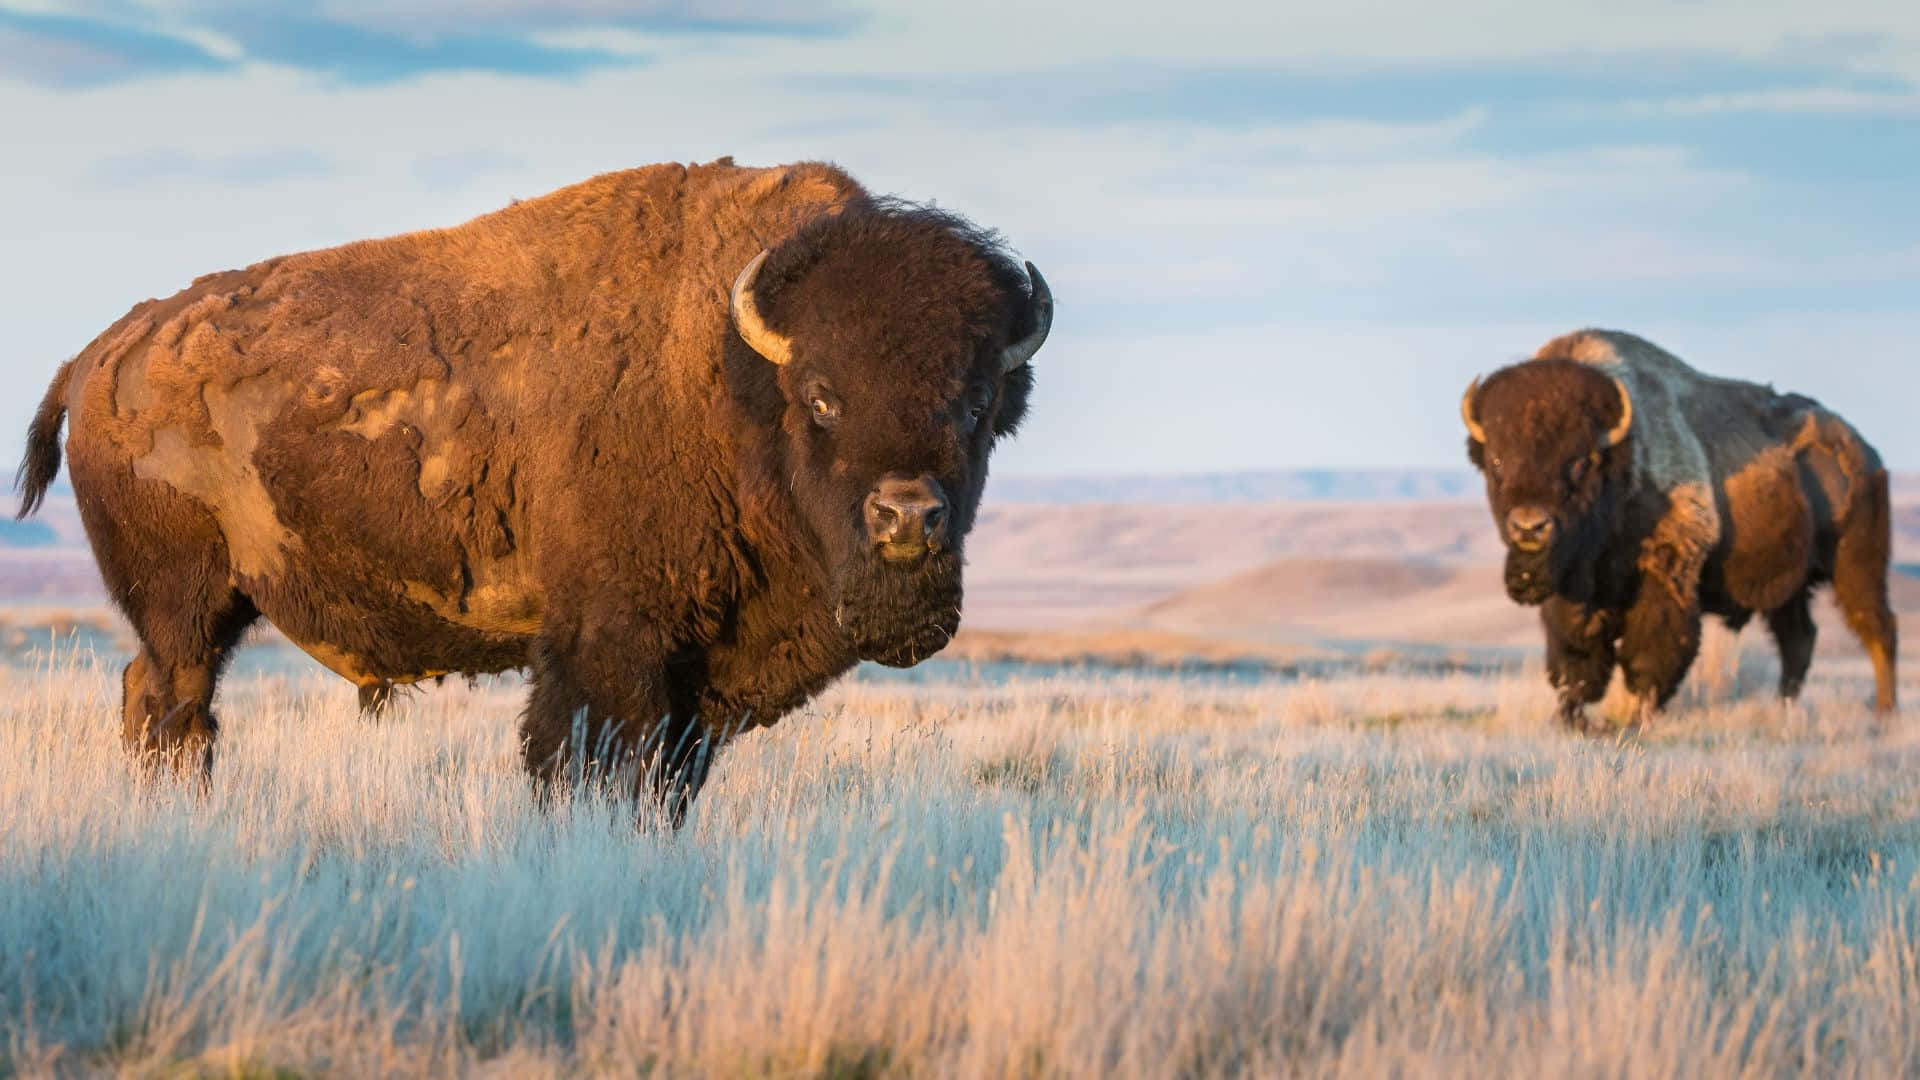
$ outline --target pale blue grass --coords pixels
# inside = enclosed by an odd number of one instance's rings
[[[0,748],[0,1072],[149,1074],[161,1071],[474,1074],[1033,1075],[1307,1074],[1882,1075],[1919,1070],[1920,743],[1903,724],[1877,730],[1853,671],[1816,684],[1805,707],[1783,709],[1735,678],[1723,699],[1698,691],[1667,727],[1643,740],[1582,740],[1554,732],[1537,672],[1498,679],[1372,677],[1254,686],[1143,679],[960,686],[853,685],[730,750],[682,835],[634,828],[630,808],[588,799],[542,814],[519,773],[513,688],[448,686],[406,701],[391,721],[364,722],[342,684],[242,678],[226,693],[224,743],[210,798],[135,784],[118,747],[113,675],[68,662],[6,675]]]

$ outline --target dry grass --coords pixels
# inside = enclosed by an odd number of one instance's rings
[[[635,831],[625,809],[583,800],[550,816],[534,811],[518,771],[511,690],[452,687],[407,702],[392,722],[363,723],[342,685],[236,682],[226,700],[227,737],[211,797],[133,785],[113,734],[111,675],[59,663],[5,676],[0,745],[0,1074],[558,1074],[928,1076],[1897,1074],[1920,1070],[1920,742],[1903,727],[1876,733],[1858,676],[1817,684],[1806,708],[1775,707],[1738,671],[1645,741],[1582,741],[1551,732],[1539,678],[1370,677],[1241,688],[1160,681],[842,687],[812,711],[733,748],[681,836]]]

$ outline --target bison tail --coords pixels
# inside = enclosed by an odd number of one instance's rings
[[[57,475],[61,462],[60,432],[67,409],[66,400],[74,363],[70,360],[60,368],[49,388],[29,428],[25,454],[15,478],[15,488],[21,494],[16,519],[23,519],[33,514],[41,504],[47,489]]]

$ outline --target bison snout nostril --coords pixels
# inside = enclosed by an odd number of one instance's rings
[[[1528,506],[1512,509],[1507,518],[1507,529],[1509,542],[1523,549],[1536,549],[1547,544],[1553,531],[1552,517],[1542,508]]]
[[[871,542],[905,554],[916,553],[925,548],[938,549],[945,544],[949,506],[937,482],[925,477],[909,479],[889,477],[882,480],[866,500],[866,523]]]

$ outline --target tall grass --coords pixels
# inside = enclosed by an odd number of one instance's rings
[[[583,798],[548,815],[533,807],[519,771],[512,688],[450,686],[405,702],[391,721],[363,722],[344,685],[250,679],[230,686],[212,795],[133,783],[117,742],[113,675],[69,662],[0,681],[0,1073],[459,1074],[1137,1076],[1248,1074],[1883,1075],[1920,1071],[1920,738],[1873,725],[1857,675],[1815,685],[1807,705],[1787,710],[1744,690],[1694,695],[1666,727],[1641,740],[1581,740],[1553,732],[1538,674],[1501,679],[1372,677],[1238,688],[1144,679],[908,688],[854,683],[730,750],[681,835],[635,830],[629,809]]]

